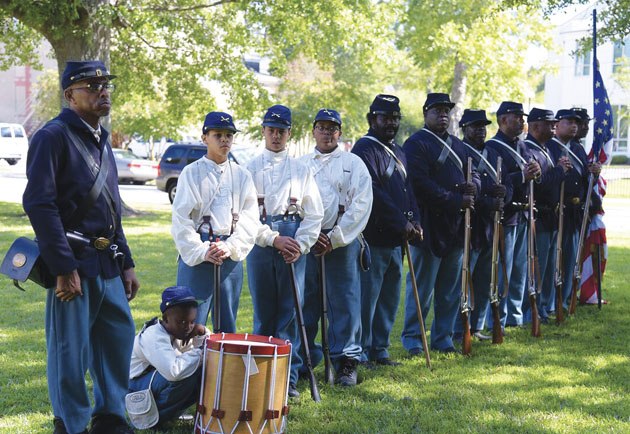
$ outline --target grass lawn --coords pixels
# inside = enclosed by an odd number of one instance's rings
[[[317,368],[322,397],[322,403],[312,403],[306,382],[299,382],[300,398],[292,402],[288,428],[291,433],[399,433],[432,432],[501,433],[630,432],[630,364],[627,338],[630,334],[628,282],[630,278],[630,234],[608,232],[609,258],[603,294],[611,302],[600,311],[595,307],[582,307],[561,326],[543,325],[541,339],[531,338],[528,329],[510,329],[503,345],[473,342],[473,357],[432,354],[433,371],[428,371],[423,357],[409,359],[399,341],[403,317],[400,310],[392,336],[391,357],[403,362],[405,366],[359,371],[360,385],[350,390],[323,384],[323,365]],[[0,433],[51,433],[52,415],[47,392],[44,323],[45,291],[28,282],[26,293],[19,292],[4,275],[0,280]],[[161,289],[174,283],[176,251],[170,235],[170,213],[157,211],[154,215],[126,219],[124,225],[136,262],[142,289],[131,305],[137,328],[158,313]],[[33,234],[20,205],[0,202],[0,254],[2,258],[15,236]],[[252,307],[248,289],[244,287],[237,324],[240,333],[252,330]],[[178,421],[171,433],[190,433],[193,425]]]

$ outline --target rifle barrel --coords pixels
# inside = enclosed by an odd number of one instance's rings
[[[564,298],[562,293],[563,279],[562,254],[564,210],[564,203],[565,181],[563,180],[560,186],[560,194],[558,206],[558,228],[556,244],[556,254],[554,272],[554,281],[556,296],[556,324],[559,325],[563,322],[563,300]]]
[[[503,342],[503,338],[498,307],[499,302],[498,285],[498,267],[501,218],[501,211],[494,211],[493,230],[491,265],[490,299],[493,318],[493,335],[492,344],[500,344]],[[501,184],[502,164],[502,159],[499,155],[497,159],[497,183]]]

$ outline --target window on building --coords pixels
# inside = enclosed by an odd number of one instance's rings
[[[628,152],[628,139],[630,127],[630,113],[629,106],[625,105],[613,105],[613,116],[615,127],[614,132],[613,151],[620,152]]]
[[[617,71],[622,65],[624,63],[619,60],[624,57],[630,58],[630,38],[627,38],[623,41],[614,43],[613,60],[613,72],[617,72]]]
[[[591,59],[591,52],[587,51],[586,53],[580,54],[581,53],[576,54],[575,65],[575,76],[586,76],[590,75]],[[579,50],[579,43],[576,48]]]

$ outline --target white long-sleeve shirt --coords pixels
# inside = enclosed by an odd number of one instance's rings
[[[364,229],[367,224],[372,207],[373,196],[372,191],[372,179],[363,161],[357,155],[344,151],[339,147],[330,153],[324,154],[315,149],[313,153],[304,156],[299,159],[308,165],[319,189],[324,208],[324,217],[322,221],[322,229],[332,229],[328,234],[333,248],[342,247],[351,243]],[[337,221],[340,204],[344,206],[345,212]]]
[[[277,153],[265,149],[261,155],[250,161],[247,167],[251,173],[259,197],[263,197],[265,209],[268,216],[284,214],[289,206],[291,197],[296,199],[298,213],[302,220],[294,238],[300,245],[303,254],[307,253],[318,238],[324,213],[321,198],[316,184],[307,166],[303,163],[289,156],[285,150]],[[272,246],[275,238],[278,234],[267,225],[261,225],[256,240],[256,244],[262,247]]]
[[[227,161],[219,165],[205,156],[183,168],[178,180],[177,191],[173,204],[171,233],[182,260],[189,266],[194,266],[203,262],[206,253],[210,246],[210,241],[202,242],[197,229],[203,221],[203,216],[210,216],[213,235],[229,235],[232,224],[232,208],[239,217],[234,231],[225,242],[230,251],[230,259],[241,262],[252,249],[260,226],[258,215],[256,191],[249,172],[237,164]]]
[[[201,346],[209,332],[206,328],[206,336],[195,336],[186,346],[182,345],[182,341],[175,338],[167,332],[159,320],[158,323],[146,328],[135,337],[130,366],[130,379],[138,377],[151,365],[168,381],[180,381],[192,375],[200,365],[202,358],[202,351]]]

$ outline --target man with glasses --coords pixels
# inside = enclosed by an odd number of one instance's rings
[[[342,120],[338,112],[331,109],[322,109],[316,115],[312,131],[316,144],[314,152],[301,158],[308,165],[318,186],[324,207],[324,216],[318,240],[307,256],[305,286],[304,316],[309,345],[314,366],[322,357],[322,347],[313,343],[318,331],[318,321],[321,315],[319,262],[323,260],[323,268],[326,279],[328,330],[330,358],[337,371],[336,385],[355,386],[357,382],[357,366],[361,353],[361,294],[359,261],[360,249],[359,237],[367,223],[372,205],[372,195],[371,178],[365,165],[359,157],[340,148],[337,143],[341,135]]]
[[[366,117],[370,128],[367,135],[358,140],[351,151],[363,159],[372,179],[373,200],[376,205],[372,209],[364,234],[371,251],[371,265],[369,271],[361,273],[362,334],[361,341],[362,351],[361,362],[368,366],[369,361],[381,365],[401,365],[389,358],[388,347],[390,343],[390,336],[399,303],[403,268],[401,247],[405,240],[422,237],[418,208],[409,183],[405,155],[395,140],[400,125],[401,115],[398,97],[379,93],[375,98]]]
[[[251,174],[257,191],[260,219],[261,223],[256,238],[256,244],[246,259],[247,274],[254,312],[254,334],[289,339],[293,343],[288,394],[291,398],[299,396],[296,386],[302,361],[299,350],[301,341],[296,316],[289,265],[293,266],[300,296],[303,292],[306,255],[316,242],[320,233],[323,208],[318,188],[307,166],[303,163],[289,156],[286,147],[291,134],[291,110],[283,105],[274,105],[268,109],[264,117],[261,131],[265,141],[265,148],[260,156],[249,162],[247,167]]]
[[[47,346],[47,370],[49,394],[54,414],[54,434],[87,433],[86,427],[92,415],[90,434],[134,432],[126,423],[124,399],[128,387],[129,365],[134,338],[135,328],[128,302],[134,298],[139,287],[134,271],[134,263],[121,226],[120,205],[116,166],[109,142],[109,134],[99,123],[99,118],[108,116],[111,108],[110,93],[116,88],[108,81],[116,77],[110,74],[102,61],[68,61],[61,80],[65,99],[70,106],[36,133],[29,148],[27,162],[27,184],[23,198],[23,205],[36,235],[41,257],[56,279],[56,285],[47,291],[45,323]],[[94,404],[92,409],[85,378],[88,368],[93,382]]]

